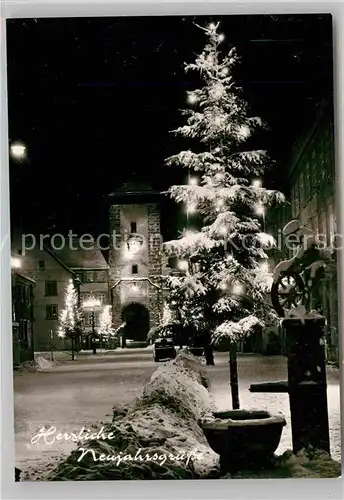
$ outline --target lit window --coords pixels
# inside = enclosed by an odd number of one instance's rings
[[[58,318],[58,305],[54,304],[50,304],[46,306],[46,319],[49,320],[57,320]]]

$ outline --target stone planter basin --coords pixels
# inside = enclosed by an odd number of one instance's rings
[[[273,415],[266,411],[260,411],[232,410],[230,411],[216,412],[210,417],[204,419],[200,422],[209,444],[214,451],[220,455],[220,466],[222,471],[229,472],[246,468],[257,469],[269,461],[276,450],[279,444],[283,428],[287,424],[283,415]]]

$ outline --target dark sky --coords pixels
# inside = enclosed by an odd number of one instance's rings
[[[9,20],[7,26],[9,117],[9,140],[25,142],[28,152],[28,160],[20,164],[10,161],[12,221],[15,226],[21,217],[26,224],[26,230],[44,231],[54,223],[56,231],[106,232],[106,196],[123,182],[135,178],[148,181],[154,188],[163,189],[183,178],[175,168],[164,166],[164,158],[188,146],[172,136],[169,131],[183,123],[179,112],[185,105],[186,90],[194,88],[197,79],[183,72],[183,62],[192,60],[204,48],[205,36],[193,23],[206,24],[214,20],[208,17],[158,17],[154,18],[85,18]],[[332,17],[323,15],[287,16],[236,16],[216,17],[226,38],[223,49],[235,46],[242,59],[236,77],[254,114],[260,116],[269,124],[270,130],[255,137],[258,149],[267,149],[276,163],[268,178],[269,185],[280,188],[292,145],[313,118],[318,100],[332,94]],[[166,218],[168,226],[173,233],[173,227]]]

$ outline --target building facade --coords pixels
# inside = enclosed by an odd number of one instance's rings
[[[31,279],[25,276],[15,268],[12,268],[12,316],[13,366],[16,367],[21,363],[34,360],[34,292],[35,282]],[[16,255],[14,259],[19,262]]]
[[[123,337],[136,341],[145,341],[150,328],[158,326],[161,320],[163,302],[161,280],[163,271],[162,242],[160,227],[160,211],[159,207],[160,193],[154,192],[147,186],[133,186],[127,185],[111,195],[109,212],[111,243],[109,253],[109,289],[111,297],[113,320],[113,324],[116,329],[125,323]]]
[[[33,342],[35,351],[47,351],[69,348],[68,340],[59,338],[57,334],[59,323],[59,315],[64,307],[65,295],[65,290],[71,278],[77,283],[77,277],[75,273],[62,262],[54,252],[48,248],[40,244],[34,245],[32,249],[25,248],[25,238],[20,232],[16,232],[12,237],[11,245],[12,247],[12,255],[16,255],[16,259],[18,262],[18,270],[24,276],[34,281],[35,285],[33,291],[34,296],[33,305],[33,332],[34,330]]]
[[[109,286],[108,265],[102,252],[100,246],[95,239],[88,237],[87,242],[83,242],[82,238],[75,238],[70,247],[67,246],[61,250],[56,252],[59,257],[75,274],[80,282],[79,291],[79,302],[82,313],[82,332],[83,330],[81,345],[82,349],[89,349],[91,344],[91,336],[96,338],[99,343],[99,337],[97,333],[101,311],[105,305],[110,305]],[[99,306],[92,309],[86,306],[90,298],[99,301]]]
[[[315,122],[295,146],[289,163],[287,175],[288,179],[284,192],[289,203],[274,209],[268,214],[268,226],[277,241],[277,249],[272,256],[271,268],[279,261],[292,256],[292,252],[283,247],[282,231],[285,224],[293,219],[298,219],[302,225],[315,231],[322,245],[326,246],[332,250],[332,262],[327,267],[326,276],[322,283],[322,293],[323,313],[327,320],[327,332],[328,354],[330,358],[334,360],[338,359],[338,296],[337,245],[336,180],[334,156],[334,138],[332,110],[328,104],[322,104]]]

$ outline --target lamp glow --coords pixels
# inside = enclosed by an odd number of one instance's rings
[[[252,182],[252,187],[259,188],[263,187],[262,186],[262,180],[260,179],[254,179]]]
[[[235,295],[239,295],[237,296],[243,295],[244,291],[244,288],[242,284],[240,283],[234,283],[232,287],[232,293]]]
[[[255,209],[255,213],[259,216],[264,216],[265,214],[265,207],[261,204],[256,204]]]
[[[83,302],[83,308],[88,309],[92,309],[97,308],[101,306],[101,301],[92,296],[91,297]]]
[[[216,211],[220,211],[220,210],[223,206],[224,205],[224,201],[222,199],[218,199],[220,200],[217,200],[215,207],[216,205]]]
[[[21,267],[21,263],[20,259],[15,257],[11,257],[11,267],[14,268],[19,268]]]
[[[184,259],[178,262],[178,268],[182,271],[187,271],[188,269],[188,261]]]
[[[196,211],[196,205],[194,204],[189,204],[187,207],[187,212],[191,214],[191,213],[195,213]]]
[[[24,144],[17,142],[18,143],[13,143],[10,148],[10,150],[12,157],[18,160],[25,158],[26,154],[26,147]]]
[[[198,184],[198,179],[195,177],[190,177],[188,181],[189,186],[190,185],[193,185],[194,186]]]
[[[198,100],[196,95],[193,93],[189,93],[187,98],[187,102],[190,104],[195,104],[197,101]]]

